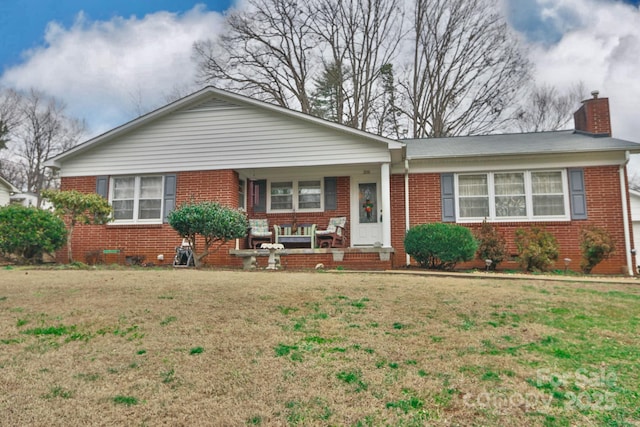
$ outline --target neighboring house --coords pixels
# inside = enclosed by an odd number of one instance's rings
[[[405,267],[409,261],[402,246],[407,226],[437,221],[456,222],[476,229],[485,218],[505,233],[510,254],[515,254],[514,233],[520,227],[540,226],[556,234],[560,247],[559,268],[564,268],[563,258],[571,258],[570,269],[580,269],[579,231],[585,224],[605,227],[615,239],[619,251],[595,269],[596,273],[617,273],[634,270],[631,255],[632,234],[625,167],[630,153],[640,153],[640,144],[611,138],[608,99],[595,97],[585,102],[575,116],[577,131],[395,141],[225,91],[209,87],[93,139],[47,161],[49,168],[59,169],[62,188],[102,194],[114,205],[114,221],[105,226],[79,226],[74,233],[74,258],[80,260],[96,250],[119,249],[129,256],[145,256],[147,261],[168,260],[181,240],[165,221],[168,211],[187,201],[216,200],[224,204],[245,209],[249,218],[268,218],[270,225],[293,222],[314,223],[323,228],[332,217],[347,216],[347,249],[290,249],[281,261],[286,267],[342,266],[355,269],[384,269]],[[232,242],[205,260],[211,265],[241,266],[246,242]],[[513,261],[502,267],[515,268]]]
[[[11,196],[20,191],[16,187],[4,178],[0,176],[0,206],[4,206],[9,204]]]
[[[29,192],[18,192],[14,194],[10,198],[12,203],[17,203],[27,207],[33,206],[37,206],[38,197],[35,193]]]

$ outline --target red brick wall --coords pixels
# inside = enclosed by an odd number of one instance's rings
[[[177,233],[167,224],[141,225],[118,225],[110,224],[105,226],[81,225],[75,227],[73,238],[73,255],[76,260],[86,262],[88,252],[106,249],[121,249],[124,255],[107,255],[107,261],[123,262],[125,256],[145,256],[145,262],[168,265],[172,264],[175,248],[182,242]],[[231,207],[238,207],[238,174],[230,170],[216,171],[182,172],[177,174],[177,205],[191,200],[195,201],[212,200]],[[96,176],[91,177],[66,177],[62,179],[61,190],[75,189],[87,193],[96,191]],[[241,266],[241,259],[229,259],[228,250],[235,247],[235,240],[226,244],[214,254],[208,256],[203,262],[210,264],[218,264],[237,266]],[[66,248],[57,254],[58,261],[66,263]],[[159,253],[165,257],[163,263],[156,260]]]
[[[587,190],[588,220],[583,221],[515,223],[496,223],[499,229],[507,239],[509,253],[516,253],[514,241],[515,230],[522,227],[536,226],[542,227],[556,235],[560,248],[560,261],[556,268],[564,268],[563,258],[572,258],[571,269],[578,271],[580,260],[579,237],[580,229],[586,225],[597,225],[609,231],[617,245],[617,251],[612,257],[595,268],[594,273],[619,274],[626,263],[622,220],[618,166],[585,168],[585,183]],[[158,264],[157,255],[163,253],[165,266],[171,264],[175,248],[180,242],[179,236],[168,224],[112,226],[77,226],[73,236],[74,259],[85,261],[88,252],[105,249],[123,249],[124,256],[143,255],[147,261]],[[405,265],[406,259],[403,243],[405,231],[405,213],[404,174],[391,176],[392,207],[392,246],[396,249],[389,263],[380,262],[377,254],[346,254],[342,262],[334,263],[331,254],[322,254],[310,256],[288,256],[283,258],[283,265],[289,268],[310,268],[322,262],[328,269],[339,265],[352,269],[363,269],[398,268]],[[177,174],[177,204],[187,201],[214,200],[226,205],[234,207],[238,205],[238,176],[234,171],[215,171],[185,172]],[[409,180],[411,216],[409,225],[441,221],[440,173],[425,174],[410,174]],[[346,216],[350,221],[350,177],[338,177],[338,202],[336,210],[314,213],[297,213],[297,223],[315,223],[322,228],[333,216]],[[235,246],[234,240],[203,260],[207,264],[240,267],[242,260],[228,254],[228,250]],[[84,192],[95,192],[96,177],[72,177],[62,179],[62,190],[75,189]],[[291,222],[292,214],[274,214],[254,213],[248,201],[248,216],[268,218],[271,224]],[[66,262],[66,247],[58,255],[58,261]],[[505,262],[501,268],[517,268],[517,264]],[[478,261],[462,267],[482,267],[482,263]],[[115,255],[108,255],[112,261],[123,261]],[[629,226],[631,230],[630,203],[629,205]],[[479,224],[468,226],[473,229],[478,228]],[[246,246],[243,238],[240,247]]]
[[[107,262],[124,263],[126,256],[145,256],[145,262],[151,262],[157,265],[171,265],[175,251],[181,240],[175,231],[167,224],[141,225],[117,225],[112,224],[105,226],[77,226],[74,232],[73,247],[74,259],[86,262],[88,253],[105,249],[122,249],[122,255],[112,254],[103,256]],[[234,207],[238,205],[238,175],[232,171],[201,171],[177,173],[177,205],[189,201],[212,200]],[[323,263],[327,269],[339,266],[349,269],[378,270],[391,268],[391,261],[380,261],[378,253],[345,253],[343,261],[334,262],[332,254],[302,255],[282,256],[282,265],[286,268],[313,268],[319,263]],[[336,210],[313,213],[297,213],[297,223],[316,223],[320,227],[325,227],[331,217],[345,216],[350,220],[350,177],[339,177],[337,183],[338,198]],[[205,264],[233,267],[242,267],[242,259],[228,254],[229,250],[235,248],[235,241],[231,241],[204,260]],[[96,177],[72,177],[62,179],[62,190],[75,189],[87,193],[96,191]],[[292,214],[254,214],[250,200],[247,204],[249,217],[267,217],[271,224],[292,222]],[[57,254],[59,262],[66,262],[66,247]],[[266,267],[267,257],[257,257],[261,267]],[[158,254],[164,254],[164,262],[157,262]],[[241,239],[241,248],[245,248],[246,240]],[[347,241],[349,236],[347,222]]]
[[[612,236],[617,249],[610,259],[601,263],[593,270],[593,274],[621,274],[626,265],[626,259],[619,171],[619,166],[585,167],[584,174],[587,199],[588,219],[580,221],[494,223],[507,240],[508,251],[511,255],[517,253],[514,241],[516,229],[526,227],[541,227],[555,235],[560,248],[560,256],[555,268],[564,269],[564,258],[571,258],[570,270],[580,271],[581,252],[579,246],[580,231],[584,226],[593,225],[604,228]],[[413,174],[409,176],[410,199],[410,226],[441,221],[440,174]],[[392,229],[392,241],[395,251],[395,268],[405,264],[405,255],[402,241],[404,234],[404,177],[399,175],[392,177],[393,210],[394,222]],[[519,268],[515,262],[503,262],[499,268]],[[484,263],[479,260],[459,267],[483,267]],[[630,205],[628,201],[629,229],[632,234]],[[469,224],[472,230],[479,228],[480,224]]]

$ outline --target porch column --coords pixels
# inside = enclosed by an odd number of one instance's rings
[[[381,199],[382,233],[382,241],[383,247],[391,248],[391,201],[390,194],[391,190],[390,185],[390,163],[383,163],[381,166]]]

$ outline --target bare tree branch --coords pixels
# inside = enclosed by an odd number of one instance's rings
[[[553,131],[565,128],[571,121],[573,117],[573,113],[579,106],[581,101],[587,97],[587,92],[583,83],[581,82],[562,92],[553,86],[548,85],[534,86],[528,95],[525,99],[525,103],[517,111],[515,117],[515,122],[517,127],[520,132],[530,132]]]
[[[313,65],[309,57],[310,53],[317,48],[317,38],[311,30],[312,17],[304,3],[291,0],[248,0],[249,9],[245,11],[235,11],[227,17],[225,34],[218,39],[199,42],[194,45],[195,55],[200,63],[200,78],[203,83],[216,84],[282,106],[307,112],[311,112],[311,104],[307,90],[310,82],[310,71]]]
[[[515,38],[511,37],[507,25],[494,4],[488,0],[418,0],[415,4],[413,26],[413,58],[407,68],[408,72],[401,81],[404,114],[410,122],[413,137],[438,137],[488,133],[502,128],[511,117],[508,112],[515,102],[519,91],[528,76],[530,66],[519,50]]]
[[[64,104],[53,98],[48,97],[42,93],[33,89],[26,94],[20,96],[18,106],[20,121],[15,127],[12,133],[12,143],[10,151],[14,161],[13,168],[21,170],[23,189],[39,195],[41,190],[52,187],[54,178],[44,170],[44,161],[48,158],[56,155],[78,144],[84,133],[85,127],[84,122],[66,117]]]

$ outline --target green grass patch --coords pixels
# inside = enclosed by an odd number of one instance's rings
[[[61,336],[66,335],[75,330],[75,326],[73,327],[69,327],[62,325],[57,326],[42,327],[24,330],[20,333],[27,335],[44,336],[48,335],[57,336]]]
[[[401,411],[406,414],[412,411],[417,411],[422,409],[425,405],[424,400],[412,395],[411,396],[412,392],[406,390],[402,392],[407,395],[408,395],[406,399],[401,399],[394,401],[387,402],[385,406],[388,409],[397,409]]]
[[[136,405],[140,402],[139,401],[136,397],[130,396],[120,395],[116,396],[112,398],[113,403],[120,405],[131,406]]]
[[[286,316],[288,315],[296,312],[300,310],[299,309],[295,307],[289,307],[279,306],[277,307],[281,314],[285,315]]]
[[[347,384],[354,386],[354,391],[359,392],[364,391],[368,389],[368,385],[363,381],[362,376],[362,371],[356,371],[350,370],[352,371],[344,371],[337,373],[336,377]]]
[[[50,392],[43,396],[44,398],[49,399],[57,398],[68,399],[72,398],[75,394],[71,391],[63,388],[64,387],[59,386],[55,386],[50,389]]]
[[[192,355],[198,355],[203,353],[204,352],[204,348],[200,346],[196,347],[194,347],[190,349],[189,354]]]

